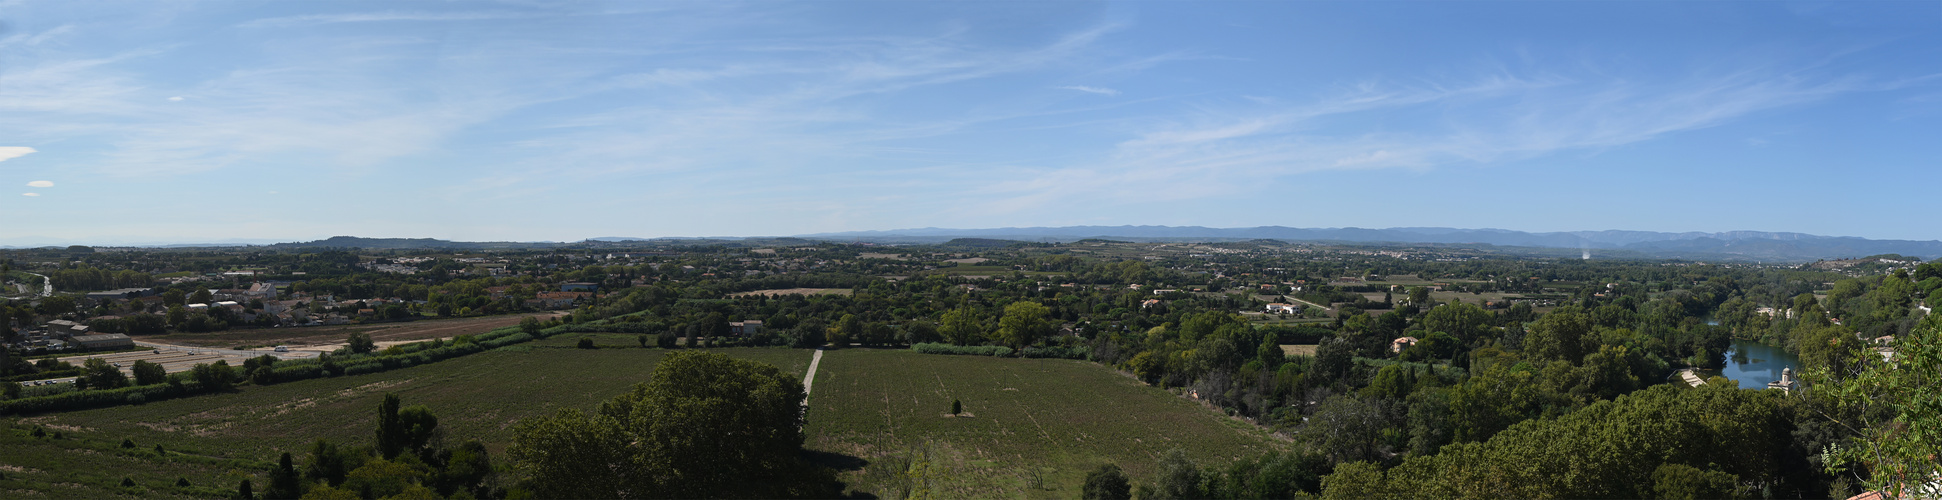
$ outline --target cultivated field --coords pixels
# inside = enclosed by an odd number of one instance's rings
[[[375,410],[385,392],[398,392],[406,405],[428,405],[438,417],[449,445],[479,438],[496,455],[502,453],[517,420],[569,408],[589,409],[641,382],[668,351],[657,349],[597,349],[526,348],[522,346],[383,373],[301,381],[267,386],[246,386],[233,393],[200,396],[95,410],[10,418],[0,434],[6,452],[0,454],[0,497],[91,498],[116,495],[113,485],[126,475],[142,485],[171,485],[180,477],[196,485],[219,485],[233,490],[238,481],[262,468],[223,463],[223,459],[265,464],[285,450],[301,457],[307,444],[320,436],[341,444],[370,445],[375,427]],[[737,357],[767,362],[797,375],[806,371],[812,351],[746,348],[716,350]],[[65,433],[65,440],[27,438],[26,433],[36,427]],[[174,455],[165,459],[152,456],[157,443]],[[173,487],[145,490],[137,496],[164,495]],[[134,451],[117,448],[123,438],[139,445]],[[264,476],[253,481],[264,486]]]
[[[352,332],[364,332],[377,342],[399,342],[454,337],[458,335],[482,333],[493,329],[516,325],[525,317],[551,318],[565,312],[556,312],[450,319],[420,320],[412,322],[289,328],[245,329],[203,333],[176,333],[167,335],[138,337],[138,340],[181,345],[212,347],[286,345],[293,346],[320,346],[344,343]]]
[[[825,352],[810,401],[807,447],[852,460],[842,477],[852,488],[886,498],[897,497],[909,484],[902,474],[910,461],[928,456],[931,489],[941,498],[1077,498],[1085,473],[1105,462],[1119,463],[1137,483],[1152,481],[1157,457],[1170,448],[1183,448],[1198,460],[1228,460],[1284,446],[1282,442],[1256,428],[1093,363],[1065,360],[926,355],[904,350],[845,349]],[[960,399],[969,418],[946,417],[953,399]]]
[[[448,444],[479,438],[500,460],[517,421],[567,408],[588,409],[644,380],[668,350],[639,348],[635,334],[569,334],[462,358],[374,374],[242,387],[234,392],[94,410],[8,418],[0,427],[0,497],[209,497],[212,487],[230,490],[247,477],[261,488],[268,463],[286,450],[301,458],[309,442],[320,437],[352,446],[371,445],[376,407],[385,392],[398,392],[406,405],[426,405],[438,416]],[[929,456],[931,488],[945,498],[1074,498],[1086,472],[1104,462],[1118,463],[1138,482],[1152,482],[1155,458],[1170,448],[1184,448],[1197,460],[1222,461],[1284,446],[1283,442],[1247,424],[1092,363],[1064,360],[924,355],[905,350],[846,349],[826,351],[810,401],[806,444],[823,460],[844,470],[842,477],[854,490],[890,497],[903,490],[910,458]],[[812,350],[737,348],[715,351],[767,363],[799,375],[807,369]],[[36,427],[64,433],[63,440],[27,436]],[[952,398],[963,400],[966,417],[946,417]],[[592,337],[600,349],[573,349],[580,337]],[[138,483],[136,489],[115,486],[125,476]],[[191,488],[173,487],[177,478],[189,480]],[[120,448],[123,438],[137,447]]]

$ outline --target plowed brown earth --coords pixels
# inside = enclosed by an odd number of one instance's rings
[[[136,339],[171,344],[216,347],[279,345],[299,346],[343,343],[352,332],[364,332],[377,342],[405,341],[452,337],[462,335],[483,333],[498,328],[517,325],[524,317],[552,318],[566,312],[551,312],[453,319],[430,319],[407,322],[311,327],[295,327],[236,329],[218,332],[198,333],[179,333],[156,336],[137,336]]]

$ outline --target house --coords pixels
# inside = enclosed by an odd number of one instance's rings
[[[105,334],[101,335],[86,335],[73,337],[70,341],[80,349],[92,350],[131,348],[135,345],[129,336],[122,334]]]
[[[1299,314],[1301,307],[1300,305],[1281,303],[1271,303],[1266,305],[1264,312],[1271,314]]]
[[[57,338],[75,336],[84,336],[88,334],[88,326],[73,321],[65,320],[53,320],[46,323],[46,335]]]
[[[1393,340],[1390,349],[1392,353],[1398,353],[1407,348],[1416,345],[1419,341],[1419,339],[1412,337],[1402,337]]]
[[[763,328],[763,322],[760,320],[749,320],[738,322],[730,322],[729,325],[730,334],[734,336],[742,336],[755,334]]]
[[[1159,305],[1163,302],[1158,299],[1149,299],[1141,302],[1140,307],[1144,309]]]
[[[560,292],[594,292],[598,290],[599,285],[595,283],[585,282],[570,282],[561,284]]]
[[[251,285],[244,295],[249,298],[259,299],[267,301],[276,299],[277,293],[277,289],[275,285],[271,283],[258,282]]]

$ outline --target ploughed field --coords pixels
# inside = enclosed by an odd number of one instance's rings
[[[305,346],[324,346],[344,343],[351,333],[363,332],[377,342],[398,342],[448,338],[462,335],[483,333],[494,329],[517,325],[525,317],[536,317],[543,320],[552,318],[565,312],[542,312],[482,317],[446,319],[424,319],[406,322],[307,327],[252,328],[200,333],[178,333],[156,336],[137,336],[138,340],[203,347],[272,346],[276,345]]]
[[[906,350],[845,349],[825,352],[810,396],[806,447],[848,462],[841,477],[852,489],[885,498],[899,497],[924,482],[908,473],[915,469],[930,477],[927,488],[940,498],[1077,498],[1086,473],[1104,463],[1118,463],[1136,483],[1153,481],[1156,459],[1169,448],[1184,448],[1196,461],[1225,461],[1287,446],[1263,431],[1191,401],[1144,384],[1095,363],[1070,360],[928,355]],[[960,400],[968,416],[948,417],[953,399]]]

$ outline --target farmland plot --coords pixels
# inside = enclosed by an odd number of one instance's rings
[[[1225,461],[1283,447],[1284,443],[1254,427],[1092,363],[1067,360],[928,355],[901,350],[846,350],[827,351],[820,365],[809,407],[806,447],[848,459],[854,468],[841,476],[855,490],[891,499],[922,483],[940,498],[1028,497],[1033,498],[1077,498],[1085,473],[1103,463],[1119,463],[1137,483],[1152,481],[1156,457],[1170,448],[1183,448],[1198,461]],[[967,416],[947,417],[953,398],[962,401]],[[913,462],[922,473],[912,478]]]

